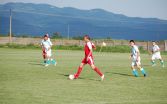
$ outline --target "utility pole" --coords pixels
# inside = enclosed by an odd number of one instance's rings
[[[68,41],[70,38],[70,32],[69,23],[68,26]]]
[[[10,28],[9,39],[9,43],[13,42],[12,41],[12,10],[10,8]]]

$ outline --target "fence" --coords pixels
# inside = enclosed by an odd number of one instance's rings
[[[40,45],[40,43],[42,39],[40,38],[23,38],[13,37],[12,39],[12,43],[19,44],[25,44],[23,45],[31,44]],[[75,45],[81,46],[85,43],[81,40],[75,40],[59,39],[52,39],[52,43],[55,45],[64,45],[66,46]],[[103,43],[101,42],[105,42],[107,45],[108,46],[114,46],[123,45],[127,45],[130,43],[126,40],[94,40],[92,41],[95,45],[99,46]],[[139,47],[143,47],[143,49],[148,50],[152,47],[152,42],[150,41],[145,42],[141,42],[137,41],[136,43]],[[161,51],[167,51],[167,40],[165,41],[161,41],[157,43],[161,49]],[[4,44],[9,43],[9,38],[7,37],[0,37],[0,44]]]

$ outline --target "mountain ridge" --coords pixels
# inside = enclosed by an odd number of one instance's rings
[[[70,27],[70,36],[77,36],[85,34],[90,34],[92,37],[97,38],[105,38],[109,37],[117,39],[125,39],[148,40],[162,40],[167,39],[167,20],[162,20],[155,18],[151,18],[129,17],[121,14],[117,14],[100,9],[82,10],[70,7],[65,7],[61,8],[46,4],[21,3],[8,3],[6,4],[0,5],[0,14],[2,17],[3,22],[1,23],[1,27],[4,26],[2,33],[3,34],[7,34],[9,29],[8,18],[9,20],[9,9],[12,9],[12,13],[13,21],[12,27],[13,33],[17,35],[26,34],[34,36],[38,36],[47,33],[54,34],[52,33],[57,32],[61,33],[61,35],[65,36],[68,34],[67,29],[68,24]]]

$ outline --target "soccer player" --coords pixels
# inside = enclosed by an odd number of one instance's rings
[[[46,62],[46,57],[47,59],[46,54],[45,48],[42,48],[42,53],[44,61],[45,64]],[[48,37],[47,41],[51,42],[49,36],[48,32],[46,35]],[[41,40],[44,41],[44,40],[45,39]]]
[[[153,66],[157,65],[155,63],[155,59],[161,60],[160,61],[160,62],[163,68],[164,66],[164,62],[162,58],[160,53],[160,49],[158,45],[157,45],[155,41],[152,41],[152,46],[153,44],[152,49],[152,55],[151,60],[152,66]]]
[[[140,52],[138,48],[135,44],[135,41],[134,40],[130,40],[129,44],[131,47],[131,56],[130,56],[132,60],[131,68],[134,76],[137,77],[138,77],[138,73],[136,69],[135,68],[139,69],[142,73],[144,76],[145,77],[146,77],[146,73],[144,69],[144,68],[141,67],[141,64],[140,59],[141,61],[140,56]]]
[[[51,41],[48,40],[48,36],[46,35],[44,35],[44,39],[42,40],[41,45],[43,52],[43,53],[45,57],[45,62],[46,60],[45,66],[49,66],[47,65],[52,64],[56,65],[56,60],[55,60],[51,58],[52,54],[51,49],[52,45],[53,45]]]
[[[94,71],[101,77],[101,81],[102,80],[104,79],[104,75],[94,64],[94,62],[92,52],[93,52],[92,49],[92,44],[90,40],[90,37],[87,35],[84,36],[85,45],[84,49],[85,53],[85,56],[80,65],[78,68],[78,70],[76,74],[74,74],[74,79],[77,79],[79,76],[84,66],[84,65],[89,64]]]

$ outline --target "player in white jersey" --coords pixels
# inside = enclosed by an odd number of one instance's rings
[[[43,53],[42,51],[42,53],[44,61],[44,63],[46,63],[46,59],[47,60],[45,48],[42,48]],[[51,42],[49,36],[48,32],[46,35],[48,37],[47,41]],[[44,40],[43,38],[42,43]]]
[[[140,52],[138,48],[135,44],[134,40],[130,40],[129,44],[131,47],[131,55],[130,56],[132,60],[131,68],[134,76],[137,77],[138,77],[138,73],[136,69],[134,68],[137,68],[141,70],[141,71],[145,78],[146,76],[146,74],[144,68],[141,67],[141,61],[140,63],[141,59],[140,56]]]
[[[160,60],[160,62],[163,68],[164,66],[164,62],[162,58],[160,53],[160,49],[158,45],[157,45],[155,41],[152,41],[152,46],[153,44],[152,48],[152,52],[151,50],[152,54],[151,60],[152,66],[155,66],[156,65],[155,62],[156,59]]]
[[[55,60],[51,58],[52,54],[52,50],[51,49],[52,45],[53,45],[51,41],[48,40],[48,36],[46,35],[44,35],[44,39],[41,41],[41,45],[43,52],[44,57],[45,55],[45,62],[46,60],[45,66],[47,66],[52,63],[52,64],[56,65],[56,60]]]

